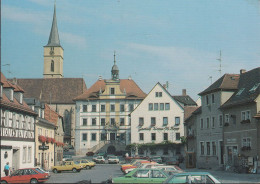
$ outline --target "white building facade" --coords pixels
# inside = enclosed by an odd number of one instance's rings
[[[114,153],[117,151],[124,151],[126,145],[130,143],[131,139],[130,128],[131,122],[129,114],[133,111],[144,98],[146,95],[137,85],[132,79],[119,79],[119,71],[115,63],[112,69],[112,79],[106,80],[100,79],[83,94],[74,99],[76,102],[76,126],[75,133],[76,137],[75,142],[75,148],[76,154],[85,154],[88,152],[93,152],[102,151],[110,153]]]
[[[169,93],[160,83],[157,83],[147,96],[131,114],[131,144],[139,144],[154,143],[156,144],[164,142],[169,142],[179,144],[181,144],[181,137],[184,136],[184,126],[183,122],[184,114],[184,109]],[[174,156],[183,152],[183,147],[176,147],[176,149],[165,148],[163,149],[151,149],[146,151],[142,150],[137,150],[132,154],[137,154],[147,156],[155,155]]]
[[[18,86],[6,80],[3,74],[1,74],[1,111],[1,175],[4,176],[4,166],[8,161],[10,168],[15,170],[21,168],[27,168],[34,167],[35,143],[35,119],[37,114],[32,111],[27,104],[23,101],[23,90]]]

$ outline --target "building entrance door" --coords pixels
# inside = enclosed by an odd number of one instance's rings
[[[19,161],[20,157],[20,150],[18,149],[13,149],[12,164],[13,169],[16,170],[20,168],[19,166],[20,160]]]
[[[110,140],[116,140],[116,136],[115,133],[110,133]]]

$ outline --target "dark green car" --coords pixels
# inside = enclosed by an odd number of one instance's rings
[[[135,169],[123,177],[114,178],[112,179],[112,183],[161,183],[165,181],[169,175],[159,169],[154,169],[148,168],[146,169]]]

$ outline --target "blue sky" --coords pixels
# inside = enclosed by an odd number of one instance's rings
[[[111,78],[111,70],[113,63],[113,52],[116,51],[116,58],[120,73],[120,79],[127,79],[130,75],[143,91],[148,93],[157,82],[164,83],[169,82],[169,92],[173,95],[180,95],[183,88],[187,89],[187,93],[195,100],[199,97],[196,95],[211,84],[210,76],[213,82],[221,76],[219,72],[219,51],[222,50],[222,73],[239,73],[240,69],[250,70],[260,66],[260,1],[256,0],[108,0],[56,0],[56,9],[59,33],[61,44],[64,49],[64,77],[83,77],[88,88],[97,80],[99,75],[106,79]],[[47,44],[51,27],[53,12],[54,0],[2,0],[1,24],[2,58],[2,70],[7,77],[26,78],[43,78],[43,47]]]

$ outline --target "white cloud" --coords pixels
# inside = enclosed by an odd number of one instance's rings
[[[87,46],[85,37],[84,37],[70,33],[66,32],[60,32],[60,40],[61,38],[62,42],[66,42],[75,46],[76,46],[81,49],[85,49]]]
[[[7,19],[10,20],[20,22],[30,23],[37,24],[42,24],[43,21],[47,22],[49,18],[48,17],[47,15],[42,12],[35,11],[18,8],[13,6],[3,5],[2,10],[2,17]]]

